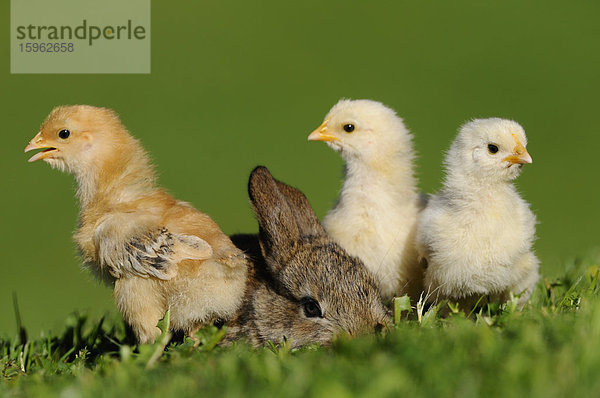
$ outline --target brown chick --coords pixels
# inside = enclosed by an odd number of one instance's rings
[[[192,338],[198,328],[217,319],[227,319],[234,315],[244,296],[247,262],[245,255],[237,249],[211,218],[184,202],[178,201],[157,186],[155,175],[147,154],[138,141],[130,135],[113,110],[84,105],[56,107],[24,150],[45,149],[30,158],[29,162],[42,159],[53,167],[73,174],[78,184],[77,194],[80,204],[79,227],[74,236],[85,265],[96,275],[114,288],[114,298],[119,309],[141,343],[153,342],[160,332],[156,325],[167,309],[171,309],[171,330],[182,330]]]

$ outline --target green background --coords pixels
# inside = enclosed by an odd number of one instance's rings
[[[0,334],[12,336],[16,333],[11,295],[17,292],[24,324],[33,332],[59,328],[68,312],[85,308],[98,316],[114,309],[110,290],[94,281],[81,267],[71,238],[77,215],[73,178],[42,163],[28,164],[22,150],[55,105],[83,103],[115,108],[134,135],[141,139],[157,164],[161,183],[178,198],[190,202],[213,217],[227,234],[257,230],[246,194],[247,174],[258,164],[267,165],[277,178],[303,189],[321,218],[335,199],[341,183],[342,159],[322,143],[307,142],[306,138],[340,97],[377,99],[397,110],[414,133],[420,186],[427,193],[439,188],[442,175],[441,161],[460,124],[474,117],[496,116],[515,119],[525,127],[533,160],[516,184],[539,218],[537,250],[545,277],[559,273],[561,260],[584,254],[598,244],[598,127],[598,96],[600,92],[600,3],[592,1],[387,1],[219,2],[154,0],[152,7],[152,71],[151,75],[10,75],[9,2],[0,5],[6,28],[1,30],[0,106],[2,119],[1,193]]]

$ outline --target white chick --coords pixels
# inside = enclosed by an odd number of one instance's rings
[[[536,219],[529,206],[519,195],[511,182],[520,174],[523,164],[532,163],[532,159],[526,149],[527,139],[523,129],[517,122],[496,118],[474,120],[462,126],[445,159],[446,177],[440,192],[430,197],[427,207],[421,214],[417,236],[417,248],[426,265],[425,276],[425,287],[434,300],[448,299],[460,303],[463,309],[470,310],[483,295],[488,300],[507,301],[511,292],[519,296],[519,305],[525,304],[539,278],[538,270],[539,262],[532,250],[535,233]]]
[[[422,291],[422,270],[418,260],[414,241],[418,214],[424,205],[423,200],[417,192],[413,168],[414,155],[411,135],[395,112],[381,103],[369,100],[349,100],[341,99],[330,111],[321,125],[309,135],[308,140],[324,141],[333,149],[341,154],[345,162],[345,179],[338,201],[322,221],[329,235],[352,255],[359,257],[376,278],[384,299],[406,294],[416,301]]]

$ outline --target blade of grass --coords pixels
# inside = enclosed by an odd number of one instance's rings
[[[18,303],[17,293],[14,290],[12,294],[14,311],[18,332],[19,334],[20,344],[23,345],[27,342],[27,334],[26,330],[23,326]]]
[[[152,354],[146,365],[146,369],[152,368],[158,361],[163,354],[165,348],[169,342],[172,336],[169,331],[170,323],[170,310],[167,310],[163,319],[159,322],[157,326],[161,329],[162,333],[154,344],[154,349]]]

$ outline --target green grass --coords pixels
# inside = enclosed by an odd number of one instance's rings
[[[202,330],[198,335],[202,344],[194,350],[191,340],[170,343],[166,334],[154,345],[133,346],[131,337],[119,319],[89,319],[85,314],[74,314],[68,318],[62,333],[27,339],[24,331],[13,339],[0,339],[0,395],[19,396],[130,396],[133,392],[140,396],[276,396],[297,397],[306,396],[345,397],[349,396],[478,397],[530,396],[535,397],[594,396],[600,388],[597,372],[600,367],[600,253],[566,264],[567,272],[560,278],[541,281],[530,302],[521,312],[511,303],[480,311],[468,319],[460,311],[442,319],[432,310],[421,317],[404,312],[399,323],[380,335],[365,336],[351,340],[341,335],[330,347],[313,346],[292,352],[286,345],[253,349],[242,342],[230,347],[215,346],[224,333],[213,327]]]

